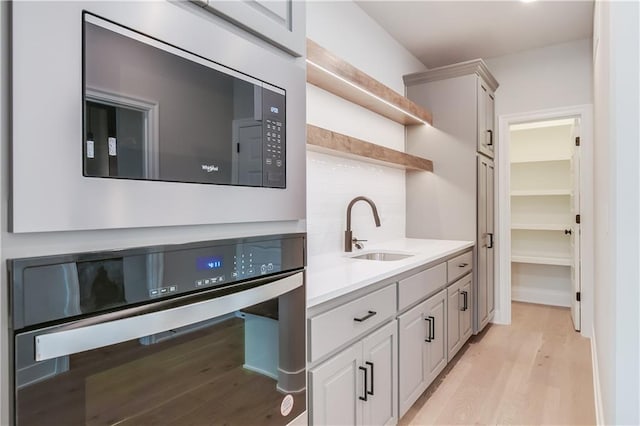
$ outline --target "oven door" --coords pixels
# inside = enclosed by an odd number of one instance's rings
[[[236,293],[159,310],[152,305],[127,311],[126,315],[114,320],[113,314],[16,334],[14,368],[14,419],[18,426],[51,424],[70,425],[116,425],[169,424],[174,425],[241,424],[283,425],[290,422],[306,410],[305,353],[305,294],[302,271],[278,276],[269,283]]]

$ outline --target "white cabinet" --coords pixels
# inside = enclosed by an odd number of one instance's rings
[[[309,377],[311,409],[311,424],[318,425],[391,425],[397,423],[397,329],[395,320],[309,371]]]
[[[478,260],[476,265],[477,279],[475,290],[475,302],[476,312],[474,329],[478,331],[482,330],[492,317],[495,309],[495,304],[494,247],[495,236],[494,229],[494,182],[495,176],[494,161],[479,155],[478,160],[478,217],[477,254]]]
[[[224,0],[192,0],[193,2],[202,6],[206,10],[216,14],[253,33],[295,56],[303,56],[305,52],[306,39],[305,18],[305,2],[293,0],[268,1],[262,0],[232,1]]]
[[[435,175],[406,174],[407,196],[407,237],[416,238],[458,239],[476,240],[474,287],[474,298],[483,298],[473,302],[473,306],[481,306],[474,313],[474,332],[479,332],[490,319],[494,309],[494,271],[491,241],[495,239],[493,228],[493,200],[494,168],[492,160],[497,139],[494,126],[495,116],[495,94],[499,85],[482,60],[474,60],[404,76],[408,98],[433,112],[433,128],[407,128],[407,153],[430,158],[438,167]]]
[[[399,359],[399,406],[400,416],[404,415],[410,407],[444,368],[447,362],[446,337],[446,290],[443,290],[398,317]]]
[[[495,110],[495,96],[489,85],[482,78],[478,77],[477,102],[477,121],[478,125],[477,144],[477,151],[491,158],[494,157],[496,138],[494,130]]]
[[[472,301],[472,282],[471,273],[447,288],[447,360],[449,363],[467,340],[468,340],[472,333],[471,315],[472,309],[470,304]]]

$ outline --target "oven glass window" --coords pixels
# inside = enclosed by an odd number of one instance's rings
[[[305,410],[305,385],[304,290],[300,287],[277,298],[199,323],[92,350],[38,362],[33,359],[35,337],[44,331],[38,330],[16,335],[15,408],[16,424],[20,426],[52,424],[69,425],[132,425],[155,424],[178,425],[233,424],[285,425]],[[54,333],[56,328],[44,330]]]

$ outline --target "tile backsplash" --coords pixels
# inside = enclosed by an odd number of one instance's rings
[[[349,202],[355,197],[361,195],[371,198],[377,206],[381,221],[381,227],[376,228],[371,210],[367,202],[357,202],[352,209],[352,228],[354,237],[368,240],[364,245],[404,237],[405,233],[405,170],[398,169],[312,151],[307,151],[307,215],[308,255],[315,255],[331,252],[342,251],[344,246],[344,232],[346,228],[346,210]]]

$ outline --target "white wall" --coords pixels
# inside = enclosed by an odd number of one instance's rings
[[[639,153],[638,144],[639,136],[638,125],[640,116],[639,97],[639,4],[635,2],[596,2],[594,25],[595,159],[595,228],[596,244],[594,335],[596,343],[600,389],[603,412],[599,414],[605,424],[640,424],[640,319],[638,311],[640,273],[638,269],[639,262],[639,212],[640,192],[638,167]]]
[[[352,226],[355,236],[373,242],[405,237],[405,171],[397,169],[315,152],[307,151],[307,230],[309,238],[308,252],[312,255],[343,250],[343,241],[346,224],[346,208],[351,199],[359,195],[369,196],[376,203],[382,220],[382,226],[376,229],[369,206],[362,202],[355,205],[352,212]],[[404,93],[402,75],[409,73],[424,70],[424,66],[392,38],[354,3],[350,1],[337,2],[308,2],[307,7],[307,37],[399,93]],[[404,127],[381,116],[346,101],[312,85],[307,84],[307,122],[325,128],[398,150],[404,150]]]
[[[496,97],[496,116],[592,103],[592,85],[591,40],[585,39],[494,58],[484,59],[488,66],[500,85]]]

